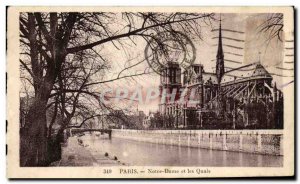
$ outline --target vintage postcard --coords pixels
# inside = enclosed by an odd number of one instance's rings
[[[273,7],[268,7],[7,7],[7,178],[204,178],[294,176],[294,24],[294,7]]]

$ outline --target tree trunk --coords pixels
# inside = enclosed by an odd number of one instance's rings
[[[47,158],[47,131],[46,112],[46,108],[47,100],[43,100],[37,97],[36,97],[32,105],[29,110],[28,117],[28,121],[25,126],[21,132],[20,139],[20,166],[46,166],[49,161]]]

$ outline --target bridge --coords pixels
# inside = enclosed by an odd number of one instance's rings
[[[71,136],[77,133],[90,132],[100,132],[101,134],[105,133],[109,135],[109,139],[111,139],[112,130],[110,129],[97,129],[81,128],[70,128],[69,130],[70,136]]]

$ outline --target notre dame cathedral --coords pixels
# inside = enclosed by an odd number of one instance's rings
[[[216,69],[215,73],[205,72],[203,65],[199,64],[193,64],[188,70],[181,73],[181,69],[178,63],[169,61],[165,74],[161,76],[160,85],[160,97],[163,98],[163,90],[169,95],[174,90],[181,92],[185,90],[188,91],[183,95],[185,100],[180,100],[182,94],[176,94],[174,101],[167,97],[164,101],[159,104],[159,112],[166,117],[173,117],[174,124],[174,128],[203,129],[283,129],[283,93],[276,88],[276,83],[272,83],[273,78],[265,68],[260,63],[260,61],[240,67],[225,71],[224,66],[224,54],[222,44],[222,30],[220,21],[218,44],[218,48],[216,58]],[[196,103],[189,104],[189,94],[194,90],[195,92],[194,98]]]

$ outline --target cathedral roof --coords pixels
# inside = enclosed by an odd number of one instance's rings
[[[224,76],[222,78],[221,82],[222,84],[236,80],[249,79],[256,77],[263,77],[270,78],[272,77],[266,69],[259,63],[253,63],[251,64],[242,66],[225,72]]]
[[[253,77],[256,76],[264,76],[271,77],[271,76],[267,70],[266,70],[260,63],[256,65],[256,69],[254,71],[252,75]]]
[[[202,79],[204,84],[208,84],[209,83],[218,85],[216,84],[218,84],[217,77],[215,73],[203,72],[202,75]],[[195,72],[191,72],[190,75],[190,82],[188,82],[188,85],[192,85],[197,84],[199,83],[199,79],[200,75],[199,77],[200,74],[196,74]]]
[[[218,84],[217,77],[215,73],[208,73],[204,72],[203,75],[202,74],[204,84],[208,82],[212,82],[212,84]]]

